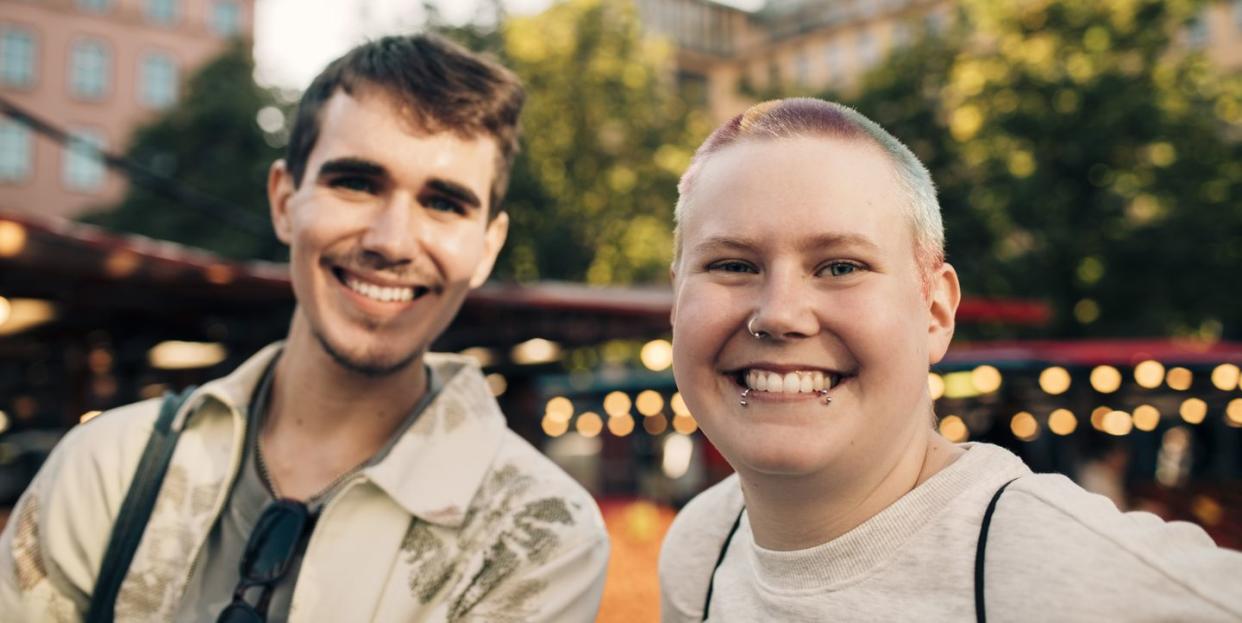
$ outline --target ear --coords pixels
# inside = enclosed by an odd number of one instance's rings
[[[955,314],[960,301],[960,284],[954,268],[949,263],[944,263],[931,275],[927,300],[929,305],[928,347],[929,365],[939,362],[945,354],[954,334],[955,326]]]
[[[470,281],[470,288],[476,288],[482,285],[489,277],[499,253],[506,239],[509,226],[509,218],[507,212],[499,212],[486,227],[483,255]]]
[[[274,161],[269,170],[267,185],[267,192],[271,217],[276,236],[284,244],[289,245],[292,238],[292,220],[289,211],[289,202],[296,189],[291,175],[287,168],[284,159]]]
[[[672,286],[674,295],[670,309],[670,326],[675,325],[677,295],[676,297],[677,285],[677,276],[676,263],[670,265],[669,272],[669,279]]]

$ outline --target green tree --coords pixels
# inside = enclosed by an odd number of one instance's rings
[[[179,102],[136,132],[124,156],[145,169],[170,180],[183,197],[170,197],[142,174],[133,179],[122,201],[113,210],[92,215],[85,219],[112,229],[187,244],[239,259],[282,259],[286,252],[270,230],[265,187],[268,166],[282,153],[255,123],[259,109],[276,104],[273,94],[255,84],[249,43],[239,40],[189,78]]]
[[[1190,1],[1124,0],[1088,3],[1049,0],[1017,3],[962,0],[957,35],[900,52],[865,78],[859,94],[847,100],[907,141],[927,160],[941,191],[951,257],[970,293],[1044,298],[1054,307],[1052,332],[1060,336],[1166,334],[1219,336],[1226,320],[1242,319],[1242,300],[1230,288],[1242,266],[1242,81],[1211,66],[1199,51],[1182,45],[1185,29],[1203,5]]]
[[[669,64],[671,47],[644,37],[633,3],[613,0],[566,0],[535,16],[506,19],[501,28],[504,61],[523,79],[529,94],[524,116],[523,152],[517,160],[507,204],[512,218],[511,236],[497,270],[502,276],[523,280],[546,279],[583,280],[592,283],[628,283],[664,280],[671,257],[671,222],[678,177],[688,163],[695,143],[710,130],[700,114],[689,109],[677,96]]]

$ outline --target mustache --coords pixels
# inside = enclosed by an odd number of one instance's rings
[[[422,284],[435,291],[442,290],[443,286],[435,271],[426,268],[411,259],[392,260],[376,252],[360,249],[322,256],[321,263],[359,273],[381,273],[390,278],[404,282]]]

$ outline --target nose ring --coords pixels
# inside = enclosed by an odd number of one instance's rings
[[[756,339],[762,340],[770,336],[768,332],[760,330],[755,330],[753,326],[756,318],[755,316],[751,316],[748,321],[746,327],[749,334]]]

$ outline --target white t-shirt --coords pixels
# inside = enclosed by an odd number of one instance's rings
[[[986,550],[984,580],[985,611],[988,621],[1242,621],[1242,553],[1217,547],[1201,528],[1185,522],[1167,523],[1148,513],[1122,513],[1104,497],[1088,493],[1061,475],[1033,474],[1020,459],[999,446],[972,442],[955,462],[864,523],[828,543],[799,551],[772,551],[756,546],[745,512],[714,579],[710,621],[974,621],[974,565],[980,527],[988,502],[1002,485],[1017,477],[1001,496],[992,519]],[[736,474],[698,496],[680,512],[666,537],[660,559],[662,622],[700,621],[706,592],[724,541],[744,502]]]

